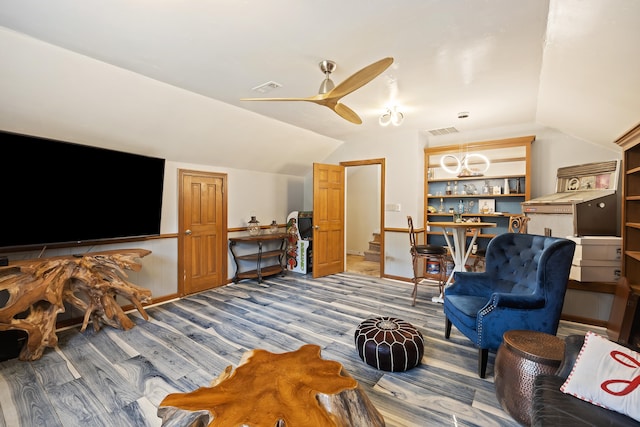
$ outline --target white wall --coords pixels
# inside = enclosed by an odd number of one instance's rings
[[[290,129],[291,127],[210,99],[181,90],[0,28],[0,94],[0,129],[84,143],[168,158],[167,182],[163,214],[162,233],[177,232],[177,167],[229,173],[229,227],[243,226],[252,214],[265,224],[274,219],[284,222],[287,213],[293,210],[312,210],[312,182],[310,173],[303,178],[281,172],[310,168],[313,161],[336,164],[342,161],[386,158],[385,204],[401,204],[400,212],[386,212],[385,228],[406,228],[406,216],[411,214],[418,225],[423,221],[423,150],[426,146],[495,139],[533,134],[538,137],[533,147],[532,196],[543,195],[555,191],[555,176],[557,167],[620,158],[620,150],[613,142],[610,150],[553,130],[531,124],[506,128],[471,131],[440,137],[429,137],[404,128],[382,128],[345,143]],[[406,233],[385,233],[385,275],[410,277],[410,263]],[[235,157],[238,164],[247,165],[246,169],[230,169],[213,158],[201,165],[181,163],[182,141],[194,139],[201,141],[203,153],[212,144],[226,158]],[[167,277],[168,283],[143,283],[159,295],[175,288],[176,274],[160,275],[152,272],[150,282]],[[313,160],[299,166],[296,147],[311,148]],[[268,164],[267,154],[282,167],[279,173],[252,172]],[[278,151],[266,142],[267,136],[271,142],[276,138],[294,146],[287,151]],[[177,263],[177,256],[163,256],[163,262]],[[160,141],[169,148],[167,156],[160,153]],[[173,242],[169,248],[156,249],[163,254],[173,251]],[[327,156],[327,146],[338,148]]]
[[[204,165],[182,163],[166,161],[161,230],[162,235],[172,235],[178,232],[178,169],[183,169],[223,173],[227,173],[228,185],[228,228],[244,227],[253,214],[265,225],[275,219],[280,224],[284,224],[288,213],[292,210],[298,210],[302,202],[303,194],[303,177],[274,174]],[[40,250],[5,254],[9,256],[10,261],[43,257],[116,249],[139,248],[151,250],[151,254],[141,260],[142,268],[140,272],[128,272],[131,283],[150,289],[154,298],[176,294],[178,282],[177,259],[177,237],[164,238],[135,242],[85,246],[57,249],[46,249],[41,255]],[[232,277],[235,269],[230,252],[228,258],[228,276]]]
[[[363,255],[369,248],[369,242],[373,240],[373,233],[380,233],[380,165],[368,165],[364,166],[351,166],[346,168],[346,250],[348,254]]]
[[[413,216],[415,221],[423,221],[423,169],[424,157],[422,141],[415,132],[405,130],[401,128],[380,128],[380,132],[369,134],[356,141],[349,141],[320,163],[337,164],[343,161],[349,161],[386,158],[385,195],[384,204],[399,204],[402,209],[398,212],[385,211],[385,228],[407,228],[407,215]],[[410,277],[411,260],[408,249],[409,242],[406,233],[393,233],[385,232],[385,251],[383,255],[385,260],[385,274],[395,276]],[[312,173],[305,177],[305,208],[312,211]]]
[[[425,134],[417,135],[411,132],[389,135],[382,128],[380,134],[373,135],[360,141],[349,141],[321,163],[337,164],[342,161],[361,160],[371,158],[386,158],[386,203],[397,203],[401,205],[401,212],[385,212],[385,228],[407,228],[406,215],[413,215],[415,224],[421,224],[423,219],[424,151],[426,147],[531,135],[535,135],[536,139],[532,146],[532,197],[555,193],[556,175],[558,167],[610,160],[621,159],[621,149],[612,141],[611,147],[606,147],[578,139],[555,130],[536,125],[521,125],[508,127],[456,133],[444,136],[429,137]],[[383,274],[408,278],[412,276],[407,233],[385,232],[385,270]],[[312,191],[312,174],[305,177],[305,205],[311,211]]]

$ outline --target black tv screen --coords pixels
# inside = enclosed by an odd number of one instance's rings
[[[79,244],[100,240],[160,235],[160,228],[165,159],[157,158],[8,132],[0,131],[2,154],[0,165],[1,204],[0,213],[0,248],[62,244]]]

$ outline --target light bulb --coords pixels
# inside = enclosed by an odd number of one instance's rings
[[[388,126],[391,122],[392,119],[391,112],[388,108],[387,110],[388,111],[381,116],[380,116],[379,120],[379,124],[382,126]]]
[[[394,110],[393,114],[392,112],[391,122],[394,124],[392,125],[398,126],[403,122],[404,116],[401,112],[397,111]]]
[[[379,124],[382,126],[387,126],[391,123],[395,126],[399,126],[403,122],[404,116],[401,112],[398,111],[396,106],[391,108],[387,108],[385,113],[379,118]]]

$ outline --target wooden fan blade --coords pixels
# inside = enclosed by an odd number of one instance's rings
[[[341,103],[337,103],[333,108],[334,111],[343,118],[348,121],[355,124],[361,124],[362,122],[361,118],[350,108],[345,105]]]
[[[244,101],[306,101],[315,102],[314,97],[309,97],[307,98],[242,98],[239,100]]]
[[[336,86],[333,90],[326,94],[326,98],[331,98],[338,99],[345,96],[368,83],[383,72],[393,63],[394,59],[391,57],[387,57],[371,64],[358,71]]]

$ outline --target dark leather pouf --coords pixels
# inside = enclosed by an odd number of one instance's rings
[[[424,351],[424,340],[422,334],[408,322],[392,317],[378,317],[365,320],[358,326],[355,332],[355,344],[361,359],[367,364],[380,370],[398,372],[410,369],[420,364]]]

